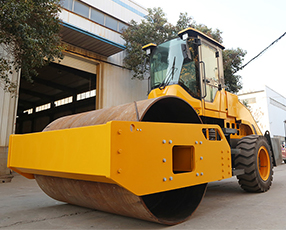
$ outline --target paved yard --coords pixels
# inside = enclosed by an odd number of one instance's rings
[[[261,194],[249,194],[241,190],[235,178],[228,179],[223,181],[210,183],[205,197],[197,210],[189,220],[181,224],[174,226],[167,226],[101,212],[75,206],[56,201],[45,195],[38,187],[35,180],[29,180],[17,175],[13,178],[12,183],[0,184],[0,230],[5,229],[166,229],[164,228],[173,229],[286,229],[286,164],[275,168],[274,180],[271,188],[268,192]]]

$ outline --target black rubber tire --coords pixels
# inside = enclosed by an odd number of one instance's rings
[[[263,136],[254,135],[250,135],[240,139],[237,144],[236,148],[241,150],[240,153],[235,156],[234,161],[234,167],[237,169],[244,169],[245,173],[237,176],[238,181],[242,189],[248,192],[263,192],[268,191],[272,183],[273,177],[273,162],[271,150],[266,138]],[[263,154],[267,157],[266,153],[269,156],[266,167],[265,178],[262,178],[260,170],[260,159],[258,159],[258,152],[264,150]]]

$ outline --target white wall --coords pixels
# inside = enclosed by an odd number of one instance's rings
[[[0,81],[0,177],[1,181],[10,181],[11,178],[10,171],[7,167],[7,159],[9,140],[9,136],[14,132],[16,119],[17,101],[17,94],[13,96],[9,93],[4,91],[3,86]],[[9,74],[9,79],[19,85],[20,73],[13,72],[15,74]],[[0,45],[0,56],[11,60],[11,56],[10,58]]]
[[[279,94],[273,90],[266,86],[265,88],[267,97],[267,103],[268,107],[269,117],[270,130],[272,135],[281,136],[285,136],[285,131],[284,122],[286,119],[286,98]]]
[[[251,112],[258,124],[258,125],[263,133],[267,130],[270,130],[271,137],[276,136],[285,136],[285,131],[284,122],[286,119],[286,98],[279,94],[273,90],[266,86],[264,90],[254,92],[246,93],[239,95],[239,98],[241,101],[246,100],[250,108]]]
[[[0,81],[0,146],[8,146],[9,142],[9,135],[12,134],[15,128],[16,115],[17,103],[17,95],[18,97],[17,91],[14,95],[4,91],[4,86],[3,82]],[[8,74],[10,81],[18,85],[19,88],[20,76],[20,70],[19,72],[13,71],[13,74]],[[0,56],[8,60],[12,61],[14,59],[5,51],[5,47],[4,45],[0,45]],[[18,92],[18,87],[17,90]]]
[[[14,130],[15,119],[16,101],[16,97],[12,98],[10,93],[4,92],[3,88],[0,88],[0,146],[8,146],[9,140],[9,136]]]
[[[127,23],[131,21],[131,19],[135,20],[135,21],[139,22],[143,19],[143,15],[147,15],[147,10],[139,4],[134,1],[130,0],[81,0],[84,2],[100,10],[117,18]]]
[[[121,37],[119,33],[113,31],[103,26],[89,20],[85,18],[70,12],[64,9],[62,9],[62,11],[60,15],[60,17],[64,22],[72,25],[86,31],[99,36],[116,43],[119,44],[124,45],[124,41]]]
[[[101,65],[103,78],[101,84],[101,98],[99,108],[105,108],[140,100],[147,99],[148,83],[146,79],[144,80],[132,79],[131,71],[116,66],[112,66],[108,64],[102,63]]]
[[[127,0],[81,0],[86,3],[90,6],[102,11],[105,13],[110,15],[123,22],[128,23],[132,20],[139,22],[143,19],[144,16],[148,13],[146,9],[142,7],[138,4],[133,1]],[[105,38],[111,41],[119,44],[124,45],[124,41],[121,37],[120,33],[114,31],[96,23],[84,17],[80,16],[65,9],[61,10],[60,17],[63,21],[63,22],[67,23],[101,37]]]
[[[97,104],[96,106],[98,109],[131,102],[148,98],[147,97],[147,93],[148,89],[147,80],[131,79],[133,74],[129,70],[122,68],[123,64],[123,60],[125,56],[125,50],[107,58],[98,55],[94,53],[89,53],[90,57],[95,57],[98,61],[99,65],[97,66],[98,70],[97,77],[98,77],[97,86]],[[95,8],[124,22],[127,23],[133,20],[140,22],[147,13],[147,10],[134,1],[130,0],[81,0],[90,6]],[[125,41],[121,37],[120,33],[116,32],[85,18],[63,9],[60,18],[65,22],[92,33],[107,39],[118,44],[124,45]],[[77,49],[81,53],[85,52],[81,50]]]

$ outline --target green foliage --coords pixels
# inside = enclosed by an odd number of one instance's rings
[[[186,12],[184,13],[180,13],[179,18],[176,25],[176,32],[178,32],[189,27],[193,27],[195,26],[195,22],[193,20],[191,16],[190,18]]]
[[[153,9],[148,9],[149,14],[147,15],[146,20],[142,20],[139,24],[132,20],[128,29],[123,31],[122,36],[125,41],[127,55],[124,60],[125,66],[126,68],[130,69],[134,71],[133,77],[139,78],[139,79],[143,77],[142,66],[141,66],[144,61],[145,54],[142,50],[143,46],[150,43],[155,43],[159,44],[177,36],[173,26],[169,23],[168,23],[164,13],[161,8],[155,8]]]
[[[195,25],[192,27],[202,32],[212,38],[220,43],[224,42],[223,41],[222,37],[221,36],[222,32],[220,30],[216,29],[215,28],[214,32],[212,28],[208,28],[207,26],[202,24],[197,24],[199,25]]]
[[[223,40],[221,36],[222,32],[220,30],[216,29],[215,28],[214,32],[212,28],[208,28],[207,26],[202,24],[197,24],[191,16],[190,18],[186,12],[184,13],[180,13],[179,18],[175,27],[175,30],[176,34],[182,30],[187,28],[190,27],[191,27],[198,30],[211,37],[222,44]]]
[[[205,25],[196,23],[191,16],[190,18],[187,13],[180,13],[179,18],[175,26],[168,22],[164,12],[161,8],[154,8],[152,9],[148,9],[148,15],[146,16],[146,20],[142,20],[141,23],[136,23],[135,21],[131,21],[130,26],[122,32],[122,37],[125,41],[126,50],[127,54],[124,60],[125,67],[133,71],[133,77],[142,79],[144,73],[148,73],[148,60],[143,69],[142,65],[146,56],[142,49],[143,46],[151,43],[160,44],[177,36],[178,32],[189,27],[197,29],[221,43],[223,42],[221,30],[209,28]],[[226,89],[231,92],[236,93],[243,87],[240,81],[241,76],[233,74],[242,66],[243,57],[247,53],[239,48],[229,50],[227,49],[223,51],[224,65],[225,81]]]
[[[17,85],[11,81],[8,76],[8,73],[21,70],[22,77],[26,78],[27,80],[32,81],[32,77],[37,75],[37,69],[47,64],[55,58],[61,58],[63,47],[61,47],[61,40],[59,35],[60,27],[60,20],[58,16],[60,0],[0,0],[0,44],[4,51],[4,54],[0,55],[0,82],[5,90],[13,93]]]
[[[242,87],[241,81],[241,76],[239,75],[234,74],[241,69],[243,58],[246,54],[246,51],[243,50],[239,48],[236,49],[227,49],[223,51],[223,58],[224,74],[225,86],[226,90],[230,92],[237,93]]]

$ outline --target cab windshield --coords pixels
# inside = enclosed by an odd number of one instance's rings
[[[200,98],[200,86],[198,66],[198,59],[197,46],[190,41],[188,43],[178,38],[179,39],[174,39],[159,45],[152,54],[150,62],[151,89],[158,88],[163,89],[168,85],[177,84],[181,85],[186,91],[190,93],[193,97]]]

